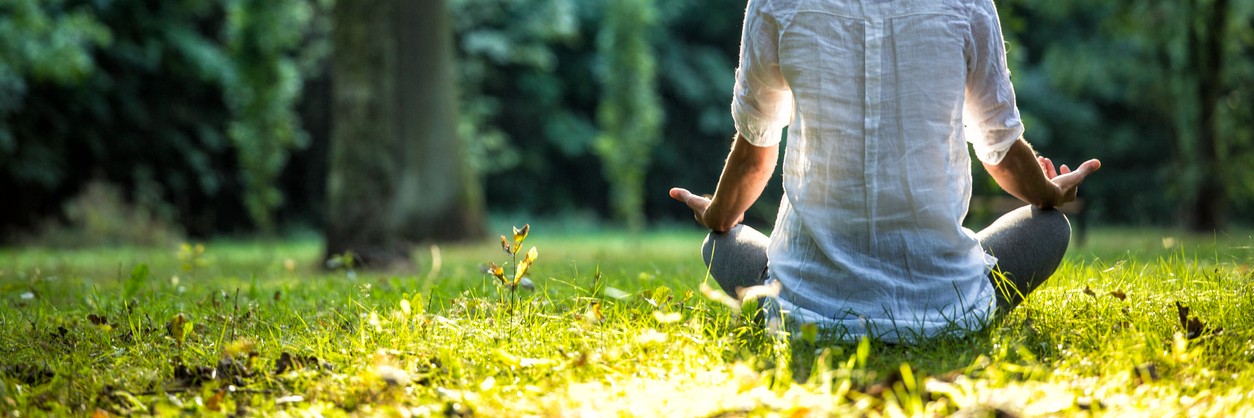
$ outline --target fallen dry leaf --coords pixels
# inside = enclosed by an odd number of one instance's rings
[[[1204,322],[1197,317],[1189,315],[1191,309],[1177,301],[1175,304],[1177,308],[1178,317],[1187,339],[1195,339],[1204,335],[1213,335],[1221,333],[1224,329],[1220,328],[1211,328]]]

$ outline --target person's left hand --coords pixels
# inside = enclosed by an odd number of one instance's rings
[[[716,227],[719,224],[713,220],[707,219],[707,213],[712,203],[712,199],[699,195],[693,194],[689,190],[681,188],[672,188],[669,192],[670,197],[678,201],[685,203],[694,213],[694,217],[698,223],[712,230],[721,231]],[[735,221],[736,225],[743,221],[743,214]]]
[[[1058,188],[1058,196],[1052,206],[1058,206],[1075,200],[1078,188],[1087,176],[1101,168],[1101,162],[1096,159],[1091,159],[1083,163],[1074,171],[1064,164],[1056,168],[1054,162],[1049,158],[1038,156],[1037,159],[1047,179]]]

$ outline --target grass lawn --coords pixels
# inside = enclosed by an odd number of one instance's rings
[[[535,290],[507,291],[480,268],[485,262],[509,263],[498,243],[419,248],[414,272],[323,271],[315,264],[321,245],[315,241],[214,241],[197,248],[2,249],[0,255],[0,411],[9,416],[158,414],[465,416],[678,416],[687,417],[901,415],[1029,416],[1087,414],[1162,416],[1254,415],[1254,238],[1247,232],[1193,238],[1156,230],[1094,229],[1081,247],[1074,246],[1058,274],[1016,311],[973,336],[935,340],[916,346],[777,339],[698,290],[704,274],[697,249],[702,235],[691,227],[630,238],[614,232],[552,234],[540,227],[532,230],[519,255],[534,245],[540,254],[529,274]]]

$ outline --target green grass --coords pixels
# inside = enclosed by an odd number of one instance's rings
[[[1154,230],[1095,230],[1083,246],[1073,248],[1058,274],[1014,312],[974,335],[906,346],[777,340],[696,290],[705,275],[697,250],[702,235],[695,231],[652,233],[635,239],[610,231],[553,235],[537,227],[523,247],[537,246],[540,255],[530,274],[536,289],[510,294],[479,270],[482,263],[509,261],[496,243],[418,248],[415,271],[375,273],[321,270],[315,263],[321,249],[316,241],[214,241],[203,250],[110,248],[76,250],[0,249],[0,411],[7,415],[184,414],[459,416],[813,416],[947,414],[1211,416],[1254,414],[1254,285],[1254,241],[1248,233],[1195,237]],[[1177,301],[1205,326],[1192,339],[1178,320]]]

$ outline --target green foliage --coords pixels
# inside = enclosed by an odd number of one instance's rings
[[[309,71],[309,63],[321,60],[326,52],[324,45],[313,48],[305,47],[305,38],[312,30],[318,8],[328,9],[330,0],[291,1],[251,0],[234,0],[226,4],[225,48],[232,67],[224,89],[235,120],[231,122],[228,132],[236,151],[246,195],[244,201],[253,222],[267,232],[273,228],[273,212],[282,202],[282,194],[277,185],[277,177],[285,166],[289,151],[305,146],[306,138],[294,109],[305,76]]]
[[[458,34],[459,70],[462,74],[462,130],[476,151],[473,159],[482,174],[491,206],[534,213],[581,213],[585,216],[611,213],[610,174],[594,144],[605,131],[598,111],[610,85],[602,81],[611,72],[609,52],[599,49],[610,3],[598,0],[556,0],[533,2],[514,0],[463,0],[451,2]],[[643,214],[656,214],[672,208],[664,193],[653,192],[678,183],[712,190],[732,127],[727,107],[744,4],[729,0],[681,0],[654,4],[654,22],[645,40],[654,54],[657,105],[667,116],[644,157],[654,162],[643,177],[645,186],[634,198],[644,201]],[[537,184],[549,185],[539,193],[516,193],[521,189],[532,189]],[[570,173],[599,173],[603,176],[570,175]]]
[[[644,227],[643,199],[645,195],[644,178],[648,170],[655,145],[661,141],[662,114],[656,87],[656,63],[649,36],[658,21],[652,0],[610,0],[604,15],[604,23],[598,39],[598,50],[603,60],[599,78],[603,91],[597,117],[603,133],[595,141],[595,151],[604,164],[604,172],[611,186],[610,197],[613,211],[618,219],[625,222],[631,230],[638,231]]]
[[[111,33],[85,7],[75,7],[64,0],[12,0],[0,5],[3,18],[0,22],[0,73],[5,75],[6,101],[20,102],[25,88],[23,76],[27,75],[35,80],[69,84],[80,82],[96,69],[89,50],[97,45],[108,45]]]
[[[1249,23],[1254,16],[1250,3],[1203,0],[1177,2],[1125,0],[1098,4],[1076,1],[999,3],[1011,42],[1015,82],[1028,123],[1028,138],[1043,145],[1041,150],[1074,160],[1096,156],[1102,158],[1108,167],[1082,189],[1100,218],[1118,221],[1173,223],[1181,209],[1192,211],[1188,204],[1199,190],[1215,184],[1226,196],[1218,203],[1233,214],[1248,210],[1254,190],[1248,187],[1250,175],[1245,157],[1254,152],[1248,134],[1254,127],[1240,98],[1248,96],[1254,63]],[[1230,5],[1218,24],[1207,21],[1210,11],[1222,3]],[[1205,61],[1208,52],[1222,53],[1221,68],[1211,68]],[[1217,38],[1218,50],[1207,52],[1203,41]],[[1209,103],[1203,91],[1212,87],[1219,95]],[[1202,143],[1203,137],[1213,137],[1213,144]],[[1206,157],[1204,152],[1209,146],[1215,157]],[[1144,187],[1127,188],[1134,183]]]
[[[306,80],[325,76],[330,0],[204,0],[172,1],[0,0],[0,191],[22,198],[0,207],[0,234],[41,224],[44,216],[63,213],[67,203],[95,179],[120,186],[123,199],[183,225],[192,235],[274,225],[276,208],[315,219],[322,182],[325,140],[306,134],[293,110]],[[619,148],[611,121],[636,130],[602,102],[630,102],[650,89],[614,93],[613,86],[631,81],[609,76],[628,49],[605,49],[611,21],[631,17],[609,12],[617,3],[601,0],[449,0],[456,35],[461,99],[459,135],[468,141],[476,170],[483,175],[490,208],[533,213],[571,213],[590,218],[617,212],[614,195],[644,202],[631,216],[688,218],[662,191],[675,184],[708,191],[714,187],[732,128],[728,107],[744,5],[743,0],[674,0],[653,4],[653,22],[643,38],[653,51],[655,106],[665,117],[648,143]],[[1200,179],[1221,178],[1231,214],[1254,211],[1254,39],[1254,2],[1229,0],[1219,105],[1216,173],[1208,174],[1186,160],[1200,114],[1190,88],[1200,77],[1186,70],[1190,48],[1184,34],[1210,28],[1196,19],[1219,0],[1168,2],[1129,0],[1102,3],[1003,1],[998,3],[1007,34],[1018,97],[1028,125],[1028,137],[1043,152],[1067,163],[1096,155],[1107,167],[1082,188],[1090,220],[1140,224],[1177,223],[1180,204]],[[775,183],[749,213],[751,223],[770,222],[780,190]],[[622,160],[650,161],[649,169],[620,176],[603,155]],[[278,179],[289,158],[308,142],[297,171]],[[620,193],[611,180],[636,177],[643,187]],[[283,202],[302,193],[311,195],[308,202]],[[986,186],[977,193],[999,193]]]
[[[492,93],[494,89],[520,81],[528,88],[554,88],[553,83],[537,80],[551,74],[559,64],[555,49],[560,45],[576,40],[578,26],[572,0],[451,0],[449,4],[457,38],[459,53],[457,65],[460,73],[459,82],[462,98],[458,134],[468,142],[471,164],[477,173],[492,174],[512,169],[521,162],[520,151],[510,141],[510,135],[500,126],[492,122],[511,109],[503,109],[502,98]],[[553,91],[531,91],[543,104],[551,106]],[[570,110],[553,108],[555,121],[571,120]]]
[[[82,81],[69,85],[36,80],[24,72],[15,73],[34,94],[0,118],[12,146],[0,149],[0,188],[25,197],[19,204],[0,208],[4,226],[33,224],[46,214],[53,214],[87,182],[95,178],[122,186],[126,200],[161,202],[158,208],[196,235],[237,228],[267,225],[267,216],[282,199],[274,190],[276,170],[303,141],[327,139],[306,136],[290,113],[299,81],[324,74],[329,25],[327,0],[168,2],[154,9],[139,0],[101,1],[22,2],[51,17],[54,10],[78,10],[97,21],[108,39],[77,48],[95,64]],[[608,182],[603,176],[570,176],[604,171],[593,145],[600,132],[597,111],[605,87],[597,70],[605,59],[596,47],[607,4],[596,0],[450,0],[457,36],[462,114],[458,132],[469,142],[475,169],[484,174],[490,205],[531,212],[583,212],[583,216],[607,212]],[[652,36],[655,52],[660,103],[669,119],[658,136],[679,139],[657,142],[652,148],[645,190],[662,190],[673,183],[712,189],[722,152],[731,126],[726,97],[731,81],[743,4],[728,0],[682,0],[657,5]],[[325,142],[318,142],[300,157],[299,177],[284,178],[286,195],[309,194],[309,183],[321,179]],[[282,209],[307,217],[316,210],[316,200],[289,203]],[[646,214],[672,208],[662,196],[645,193]],[[4,37],[1,43],[40,39],[23,32]],[[536,193],[515,193],[536,184],[551,185]],[[304,117],[326,119],[316,112]],[[87,25],[65,26],[80,31]]]
[[[196,233],[231,225],[231,220],[251,218],[254,225],[267,229],[282,198],[276,181],[290,151],[303,145],[304,135],[293,110],[304,78],[317,73],[315,64],[326,54],[325,41],[313,35],[326,32],[325,19],[318,18],[328,4],[325,0],[254,1],[250,0],[162,2],[158,8],[145,1],[21,0],[0,3],[0,188],[25,196],[21,203],[3,209],[3,227],[35,223],[39,217],[57,213],[60,205],[93,178],[124,186],[127,201],[156,201]]]
[[[43,82],[57,85],[78,86],[96,69],[90,50],[99,45],[107,45],[111,39],[110,30],[98,21],[90,10],[84,7],[73,7],[63,0],[12,0],[0,4],[0,163],[11,163],[17,166],[9,172],[18,181],[50,186],[57,183],[55,175],[9,160],[17,151],[18,144],[9,126],[9,115],[24,107],[32,82]]]

